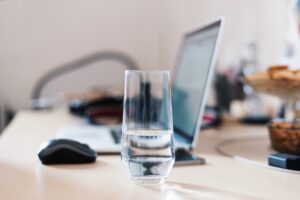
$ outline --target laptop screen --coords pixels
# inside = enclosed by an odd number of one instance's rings
[[[205,89],[207,86],[208,77],[215,48],[220,25],[220,21],[219,21],[210,25],[186,35],[183,42],[176,68],[176,76],[173,83],[172,94],[174,128],[175,132],[185,136],[191,140],[193,140],[195,131],[197,125],[199,114],[204,98]]]

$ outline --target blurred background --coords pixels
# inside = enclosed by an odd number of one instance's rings
[[[226,18],[225,30],[217,63],[217,71],[221,73],[232,70],[239,71],[243,59],[251,59],[255,61],[258,69],[264,69],[273,64],[283,61],[286,54],[288,36],[293,41],[293,29],[296,18],[291,19],[296,9],[296,1],[290,0],[178,0],[154,0],[150,1],[144,0],[79,0],[75,1],[67,0],[0,0],[0,108],[3,114],[5,109],[14,110],[28,108],[33,88],[41,77],[52,69],[91,53],[108,50],[120,51],[131,57],[141,69],[173,69],[181,39],[184,33],[206,21],[221,15]],[[67,74],[52,81],[43,89],[42,96],[53,96],[62,91],[79,92],[88,88],[99,87],[122,87],[125,67],[121,63],[114,61],[103,61],[94,63],[86,67]]]

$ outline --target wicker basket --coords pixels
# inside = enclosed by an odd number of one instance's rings
[[[287,80],[273,80],[268,78],[262,77],[254,77],[249,76],[243,80],[246,84],[250,85],[256,92],[260,92],[272,95],[285,99],[289,98],[290,99],[300,99],[300,83],[299,81]]]

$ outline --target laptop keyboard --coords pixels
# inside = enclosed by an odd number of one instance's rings
[[[115,143],[118,144],[120,144],[121,140],[121,138],[122,132],[120,128],[114,128],[116,129],[111,129],[111,134]]]

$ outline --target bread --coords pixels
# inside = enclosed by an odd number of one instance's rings
[[[300,99],[300,70],[290,70],[285,66],[273,66],[265,72],[258,72],[258,73],[246,76],[244,80],[246,84],[250,85],[255,91],[257,91],[269,94],[274,95],[281,98],[287,98],[287,97],[295,99]]]
[[[300,82],[300,70],[295,70],[293,71],[295,78],[295,80]]]
[[[270,76],[271,79],[276,80],[295,80],[296,78],[295,74],[291,71],[287,70],[281,70],[279,71],[273,72],[272,76]]]
[[[288,66],[286,65],[276,65],[274,66],[270,66],[268,69],[268,73],[272,73],[284,70],[288,70]]]
[[[272,66],[268,68],[268,73],[270,78],[273,79],[279,79],[283,77],[284,79],[290,76],[290,74],[288,73],[284,73],[288,71],[288,66],[284,65],[279,65],[277,66]],[[283,72],[283,76],[282,74]]]

